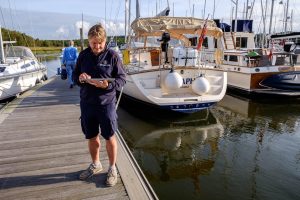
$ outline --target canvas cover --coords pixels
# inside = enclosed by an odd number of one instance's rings
[[[171,37],[183,40],[188,39],[182,34],[196,34],[200,35],[205,21],[204,19],[201,19],[189,17],[167,17],[162,17],[139,18],[132,22],[131,26],[136,35],[140,37],[143,36],[161,36],[163,32],[170,32]],[[222,36],[222,29],[218,28],[213,20],[207,20],[207,31],[206,36],[212,36],[218,38]]]

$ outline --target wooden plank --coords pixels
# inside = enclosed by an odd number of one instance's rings
[[[73,150],[75,148],[80,148],[84,149],[84,147],[87,151],[87,144],[83,144],[82,141],[77,141],[79,142],[69,142],[63,145],[58,144],[43,146],[36,146],[38,147],[33,146],[29,148],[16,148],[5,150],[1,150],[0,153],[0,158],[5,158],[19,156],[20,154],[23,156],[25,156],[35,154],[46,154],[54,151],[52,150],[54,149],[57,151],[61,151],[61,152]]]
[[[14,149],[17,145],[18,148],[24,148],[34,146],[42,146],[56,144],[64,144],[70,142],[78,142],[79,140],[77,135],[73,136],[65,136],[53,137],[49,137],[44,139],[36,138],[32,138],[32,140],[31,142],[30,140],[26,141],[14,141],[16,142],[10,141],[4,141],[0,143],[0,150]],[[36,143],[32,143],[33,140]]]

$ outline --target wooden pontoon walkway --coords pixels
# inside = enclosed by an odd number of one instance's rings
[[[105,181],[108,165],[108,159],[103,140],[102,143],[101,161],[105,170],[87,181],[82,181],[78,180],[78,174],[89,165],[90,161],[87,144],[81,131],[79,118],[80,114],[79,105],[79,91],[78,87],[69,90],[66,82],[59,79],[59,77],[55,77],[44,84],[38,86],[33,90],[27,92],[22,95],[0,111],[0,199],[6,200],[13,199],[68,199],[72,200],[77,199],[138,199],[156,199],[156,197],[149,188],[143,177],[139,175],[138,170],[135,166],[131,156],[126,151],[126,146],[122,142],[122,138],[118,137],[119,146],[117,167],[120,175],[117,185],[113,187],[106,187]]]

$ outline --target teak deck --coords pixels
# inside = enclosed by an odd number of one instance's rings
[[[27,92],[12,102],[4,109],[0,111],[0,199],[23,199],[100,199],[104,200],[109,199],[156,199],[156,195],[152,196],[147,191],[145,182],[137,176],[137,171],[131,163],[130,157],[124,148],[119,139],[118,158],[117,166],[120,174],[117,185],[113,187],[106,187],[105,182],[108,165],[108,159],[103,139],[102,142],[101,161],[104,168],[103,172],[93,177],[87,181],[82,181],[78,180],[78,174],[89,166],[90,160],[86,141],[80,127],[79,91],[78,87],[69,89],[66,81],[63,81],[56,77],[44,84],[38,86],[33,90]]]

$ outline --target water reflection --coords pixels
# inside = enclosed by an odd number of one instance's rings
[[[134,150],[135,157],[137,158],[148,178],[154,181],[169,181],[175,179],[185,179],[189,177],[193,184],[195,191],[200,191],[200,183],[199,181],[200,175],[204,175],[210,172],[214,165],[215,156],[217,155],[219,138],[223,135],[224,130],[222,125],[214,117],[210,111],[208,114],[207,118],[194,120],[177,123],[173,123],[171,122],[168,128],[157,129],[152,131],[137,141]]]
[[[136,108],[136,105],[124,105],[118,109],[120,130],[133,152],[138,162],[160,199],[300,199],[300,194],[298,190],[300,175],[300,152],[299,148],[300,142],[300,104],[296,102],[282,102],[276,103],[256,102],[226,95],[224,99],[209,111],[187,115],[176,116],[172,115],[162,115],[156,112],[147,113],[145,108]]]
[[[300,112],[300,101],[285,101],[277,103],[261,102],[257,102],[232,96],[226,95],[223,100],[219,102],[214,112],[220,121],[225,124],[228,129],[231,129],[231,133],[241,132],[242,133],[256,133],[260,137],[259,141],[262,141],[263,134],[267,131],[271,131],[278,134],[293,133],[298,131],[300,122],[299,120]]]
[[[201,175],[206,175],[213,169],[218,149],[218,143],[224,132],[224,128],[209,110],[205,110],[196,114],[177,117],[172,116],[160,118],[156,116],[144,114],[145,112],[139,114],[138,112],[130,113],[134,119],[135,123],[139,125],[139,130],[135,127],[129,126],[124,120],[120,121],[120,126],[121,132],[126,134],[125,137],[131,139],[130,145],[134,155],[142,168],[148,179],[152,182],[169,182],[175,179],[185,179],[189,178],[189,182],[193,184],[193,191],[200,192],[200,184],[199,179]],[[119,111],[120,118],[124,119],[123,117],[125,110]],[[144,131],[141,131],[142,126]]]

